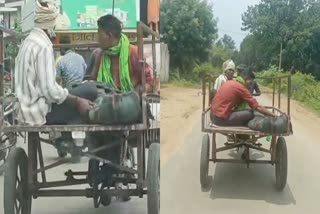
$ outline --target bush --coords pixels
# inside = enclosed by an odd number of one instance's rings
[[[298,72],[291,76],[291,97],[296,100],[302,102],[307,105],[316,110],[320,110],[320,82],[315,79],[312,75],[308,74],[304,74],[300,72]],[[275,66],[271,66],[268,70],[258,73],[258,77],[267,78],[276,76],[280,74],[289,74],[289,72],[279,72]],[[265,86],[271,88],[273,87],[273,83],[272,79],[260,79],[259,82],[260,84]],[[287,94],[287,89],[288,81],[281,81],[281,92]],[[276,88],[276,92],[278,89],[278,81],[275,82]]]
[[[195,65],[197,66],[193,69],[193,73],[200,78],[205,75],[212,74],[210,75],[220,74],[221,72],[219,68],[213,67],[211,63],[203,63],[205,64]]]

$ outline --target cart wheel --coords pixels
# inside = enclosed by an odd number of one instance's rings
[[[100,200],[102,205],[105,206],[109,206],[111,204],[112,198],[108,195],[104,193],[102,193],[100,197],[101,197]]]
[[[28,190],[28,160],[27,156],[25,152],[22,148],[14,148],[10,153],[8,158],[7,163],[4,179],[4,214],[31,214],[31,196]]]
[[[200,166],[200,179],[201,187],[203,191],[208,191],[208,190],[210,187],[211,183],[210,178],[208,174],[209,170],[209,153],[210,143],[210,139],[208,134],[207,134],[203,136],[203,137],[201,149]]]
[[[286,142],[284,138],[283,137],[279,137],[277,141],[276,150],[276,161],[275,165],[276,183],[276,188],[279,190],[283,190],[286,185],[287,179],[287,151]]]
[[[0,175],[4,172],[5,168],[5,164],[7,159],[10,152],[15,146],[17,141],[17,137],[15,133],[11,132],[9,133],[3,133],[5,134],[1,135],[0,142]],[[2,146],[5,149],[1,149]]]
[[[147,177],[147,189],[148,193],[147,197],[148,205],[148,214],[159,214],[160,212],[160,144],[156,143],[152,143],[150,147],[149,148],[148,156]]]

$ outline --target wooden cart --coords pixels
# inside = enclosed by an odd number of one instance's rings
[[[286,113],[289,117],[288,126],[288,132],[281,135],[272,135],[271,139],[271,143],[268,148],[263,147],[263,145],[257,141],[260,139],[269,136],[270,134],[252,130],[247,127],[224,127],[218,126],[212,123],[210,117],[210,103],[207,102],[208,98],[206,95],[210,93],[212,85],[217,77],[215,76],[205,76],[203,79],[203,85],[202,89],[203,99],[202,126],[202,132],[206,133],[202,138],[200,165],[200,182],[203,190],[209,190],[212,183],[212,178],[209,174],[209,163],[211,162],[215,163],[219,162],[230,163],[243,163],[248,165],[252,163],[269,164],[275,165],[276,187],[277,189],[282,190],[286,186],[287,176],[287,151],[286,142],[284,137],[292,134],[292,131],[290,117],[290,99],[291,77],[290,75],[278,75],[280,76],[270,78],[274,82],[273,86],[272,97],[272,106],[267,108],[278,114],[284,114],[280,109],[281,105],[281,82],[286,79],[287,83],[287,92],[288,92]],[[218,157],[218,153],[224,151],[234,149],[240,150],[240,148],[243,148],[243,153],[240,159],[222,159]],[[255,160],[250,158],[250,150],[256,150],[270,154],[270,160]],[[218,147],[217,145],[216,136],[220,134],[227,137],[227,141],[224,146]],[[278,84],[278,107],[275,107],[276,89],[276,83]],[[238,136],[242,134],[242,138]]]
[[[111,202],[110,197],[115,196],[119,197],[136,196],[141,198],[147,193],[148,207],[148,214],[158,214],[160,211],[160,155],[160,118],[158,117],[148,125],[146,109],[146,103],[155,104],[153,108],[159,108],[160,98],[158,94],[149,94],[143,93],[142,97],[143,101],[142,110],[143,112],[141,124],[117,126],[91,125],[54,125],[32,126],[18,125],[14,123],[9,125],[4,121],[1,126],[1,134],[11,136],[8,144],[2,142],[0,149],[9,151],[12,147],[6,162],[6,168],[4,178],[4,214],[32,214],[31,208],[32,198],[35,199],[39,197],[84,197],[93,198],[94,207],[98,208],[100,204],[107,206]],[[40,136],[40,134],[50,132],[69,132],[82,137],[84,133],[101,132],[107,133],[116,132],[122,133],[121,138],[115,142],[107,142],[101,146],[88,151],[81,151],[81,156],[85,156],[89,158],[89,165],[91,164],[96,171],[93,174],[95,179],[89,179],[89,171],[91,167],[86,171],[72,171],[71,169],[65,172],[66,179],[55,181],[47,181],[46,171],[69,162],[73,158],[61,158],[57,161],[48,165],[44,165],[44,158],[45,152],[42,151],[42,143],[54,143],[46,138]],[[143,40],[142,36],[144,32],[151,34],[154,42],[158,34],[151,30],[142,23],[138,22],[137,28],[138,36],[139,55],[142,68],[144,68],[145,62],[142,55],[143,51]],[[117,146],[121,148],[121,153],[117,163],[100,156],[96,153],[110,149]],[[0,102],[2,111],[0,118],[5,121],[4,114],[8,114],[8,110],[4,111],[5,103],[9,102],[13,103],[17,101],[14,97],[1,97]],[[19,147],[14,147],[19,133],[25,133],[28,152]],[[60,188],[81,184],[88,184],[88,188],[84,189],[74,189]],[[101,164],[111,170],[114,173],[105,175]],[[119,189],[116,185],[118,182],[129,186],[125,189]],[[135,154],[131,148],[137,148],[137,164],[135,164]],[[3,31],[14,33],[5,29],[0,29],[0,36],[3,35]],[[0,50],[0,59],[3,63],[3,52]],[[0,80],[3,80],[3,73],[0,69]],[[145,76],[142,74],[142,83],[145,84]],[[123,164],[127,160],[131,161],[131,164]],[[134,189],[127,184],[134,184]]]

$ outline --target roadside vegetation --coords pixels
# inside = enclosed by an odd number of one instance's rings
[[[232,37],[228,35],[224,35],[219,39],[217,21],[212,9],[214,5],[205,0],[163,0],[161,4],[161,32],[164,42],[168,45],[170,53],[170,82],[176,85],[186,87],[199,87],[201,83],[201,76],[206,73],[217,74],[222,74],[222,63],[228,59],[232,59],[236,65],[244,64],[256,71],[258,76],[265,77],[291,73],[292,77],[291,94],[294,99],[320,112],[320,27],[319,23],[320,17],[320,1],[290,0],[261,0],[259,4],[248,7],[246,12],[242,16],[242,28],[249,33],[242,42],[238,50]],[[264,80],[259,83],[272,88],[273,83],[269,80]],[[283,93],[288,93],[285,89],[287,84],[284,80],[281,86]]]

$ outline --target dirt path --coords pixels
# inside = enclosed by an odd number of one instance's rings
[[[199,120],[201,113],[201,104],[202,96],[200,95],[201,89],[188,89],[174,86],[170,85],[166,85],[161,87],[161,166],[163,166],[166,162],[172,153],[174,153],[184,141],[185,134],[190,132],[193,126],[195,121]]]
[[[264,214],[298,214],[302,213],[319,214],[319,202],[320,188],[319,183],[320,173],[318,169],[320,145],[319,141],[320,135],[319,129],[320,119],[316,114],[294,101],[291,106],[291,116],[294,132],[292,136],[286,137],[288,152],[288,175],[287,184],[282,193],[274,189],[275,169],[273,165],[259,164],[252,164],[248,169],[245,164],[209,163],[209,174],[213,177],[212,188],[209,192],[201,192],[199,177],[200,166],[199,166],[201,142],[203,134],[200,129],[201,96],[197,97],[198,90],[169,87],[161,90],[161,94],[165,99],[161,101],[161,110],[163,114],[161,119],[161,165],[161,213],[170,214],[192,214],[196,213],[207,214],[215,213],[224,214],[251,214],[255,213]],[[238,158],[236,151],[226,151],[218,154],[218,158]],[[268,94],[257,98],[263,105],[269,105],[273,103]],[[254,151],[253,158],[269,160],[271,155]],[[221,147],[226,140],[223,136],[217,135],[217,146]],[[265,148],[269,146],[266,142],[262,142]],[[190,115],[186,120],[183,115]],[[285,100],[281,105],[285,108]],[[188,114],[184,112],[193,112]]]

